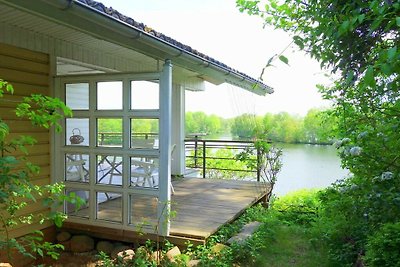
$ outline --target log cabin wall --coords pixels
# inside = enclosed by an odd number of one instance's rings
[[[49,95],[50,79],[49,80],[50,66],[49,55],[0,43],[0,78],[7,81],[13,85],[14,89],[14,94],[7,94],[0,98],[0,118],[7,122],[10,128],[10,132],[9,139],[22,135],[31,136],[37,140],[36,144],[28,147],[29,154],[27,160],[39,166],[41,170],[39,175],[31,177],[33,183],[39,185],[49,184],[51,182],[50,175],[50,134],[49,130],[42,128],[33,126],[29,120],[18,118],[15,114],[15,106],[22,101],[23,97],[33,94],[38,94]],[[34,223],[30,225],[20,225],[11,231],[11,237],[19,237],[36,230],[41,230],[50,226],[51,223],[40,224]],[[34,203],[30,203],[20,214],[36,214],[46,212],[46,210],[41,204],[40,198]],[[22,155],[21,151],[17,151],[13,154],[17,156]]]

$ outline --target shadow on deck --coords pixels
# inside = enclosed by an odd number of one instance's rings
[[[171,210],[175,212],[176,216],[171,219],[170,234],[167,238],[170,242],[179,245],[183,245],[188,241],[195,245],[202,244],[213,234],[224,225],[230,223],[238,217],[249,207],[265,199],[267,189],[265,184],[254,182],[230,180],[186,178],[174,183],[175,194],[172,197],[172,205]],[[136,240],[160,240],[159,236],[152,234],[145,234],[134,231],[123,230],[66,222],[63,228],[77,232],[85,232],[94,236],[101,238],[132,242]]]

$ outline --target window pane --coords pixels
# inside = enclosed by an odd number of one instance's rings
[[[66,165],[65,172],[65,180],[68,181],[79,182],[88,183],[89,181],[89,155],[85,154],[66,154],[65,159],[65,167]]]
[[[97,155],[97,183],[101,184],[112,185],[117,185],[122,186],[123,168],[123,162],[121,156],[111,155]]]
[[[144,149],[158,149],[159,129],[159,119],[152,119],[132,118],[131,121],[131,148]]]
[[[83,204],[79,207],[75,204],[67,202],[65,204],[65,211],[68,216],[78,217],[89,218],[89,191],[82,190],[76,189],[67,189],[66,191],[66,195],[70,195],[71,193],[78,197],[80,197],[84,202],[84,204]]]
[[[123,106],[122,98],[123,84],[121,81],[117,81],[113,82],[98,82],[97,85],[97,109],[100,110],[121,110]]]
[[[158,81],[154,82],[150,81],[131,81],[131,109],[159,109],[159,85]]]
[[[66,105],[70,107],[71,109],[76,110],[88,110],[89,108],[89,84],[87,83],[78,83],[74,84],[66,84],[65,87],[66,93],[65,91],[66,97]]]
[[[97,192],[96,194],[97,212],[97,219],[102,220],[104,220],[116,222],[122,222],[122,194],[118,193],[106,192]]]
[[[130,195],[130,207],[131,215],[129,219],[129,223],[135,225],[139,228],[142,226],[150,226],[154,229],[157,225],[157,218],[158,198],[153,196],[134,194],[136,195]]]
[[[66,145],[71,145],[88,146],[89,144],[89,119],[87,118],[70,118],[66,119]]]
[[[97,134],[98,138],[97,143],[98,146],[103,146],[122,147],[123,142],[122,133],[122,119],[118,118],[101,118],[97,119]]]
[[[144,156],[142,157],[131,157],[131,172],[130,185],[134,187],[138,187],[152,189],[157,189],[159,184],[159,177],[158,173],[159,167],[159,163],[158,158],[149,158]]]

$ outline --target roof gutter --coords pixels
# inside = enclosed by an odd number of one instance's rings
[[[97,38],[118,44],[128,48],[136,50],[147,55],[161,60],[170,59],[176,64],[182,67],[186,68],[190,67],[195,72],[201,73],[204,79],[209,76],[221,83],[226,82],[242,88],[259,95],[263,95],[274,92],[272,88],[255,79],[227,67],[218,64],[175,45],[126,23],[105,13],[76,0],[37,0],[33,1],[19,0],[0,0],[0,1],[46,18],[91,35]],[[71,19],[71,15],[79,18],[79,20]]]

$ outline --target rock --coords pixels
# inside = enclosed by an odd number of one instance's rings
[[[215,254],[219,254],[223,249],[227,248],[227,246],[223,244],[219,243],[215,244],[212,248],[211,246],[211,252],[213,252]]]
[[[175,246],[166,253],[166,257],[168,258],[170,262],[175,262],[175,257],[181,254],[180,249],[176,246]]]
[[[151,260],[154,261],[158,262],[161,261],[162,257],[162,252],[158,250],[153,252],[152,253],[150,257]]]
[[[96,250],[99,252],[102,251],[107,254],[110,255],[114,249],[114,245],[110,242],[108,241],[99,241],[96,246]]]
[[[93,250],[94,248],[94,242],[93,238],[90,237],[85,235],[76,235],[71,238],[71,251],[76,253],[77,252],[88,252]]]
[[[236,235],[230,238],[227,242],[229,244],[231,244],[235,242],[239,244],[240,244],[244,243],[246,239],[250,237],[258,228],[261,224],[262,223],[258,222],[254,221],[256,222],[251,222],[247,224],[243,227],[242,231]]]
[[[120,245],[118,246],[117,246],[112,250],[111,255],[112,258],[117,258],[119,252],[120,252],[130,249],[130,247],[124,245]]]
[[[58,233],[56,237],[56,239],[58,242],[62,242],[67,241],[71,239],[71,234],[68,232],[63,231],[63,232]]]
[[[131,249],[127,249],[127,250],[122,251],[117,254],[117,258],[118,257],[122,258],[123,261],[129,261],[133,260],[134,256],[135,256],[135,252]]]
[[[64,251],[71,251],[71,240],[66,240],[68,241],[63,241],[57,242],[60,244],[64,246]]]
[[[187,266],[190,267],[194,267],[199,266],[200,262],[200,260],[191,260],[189,261]]]
[[[13,266],[9,263],[0,263],[0,267],[11,267]]]

